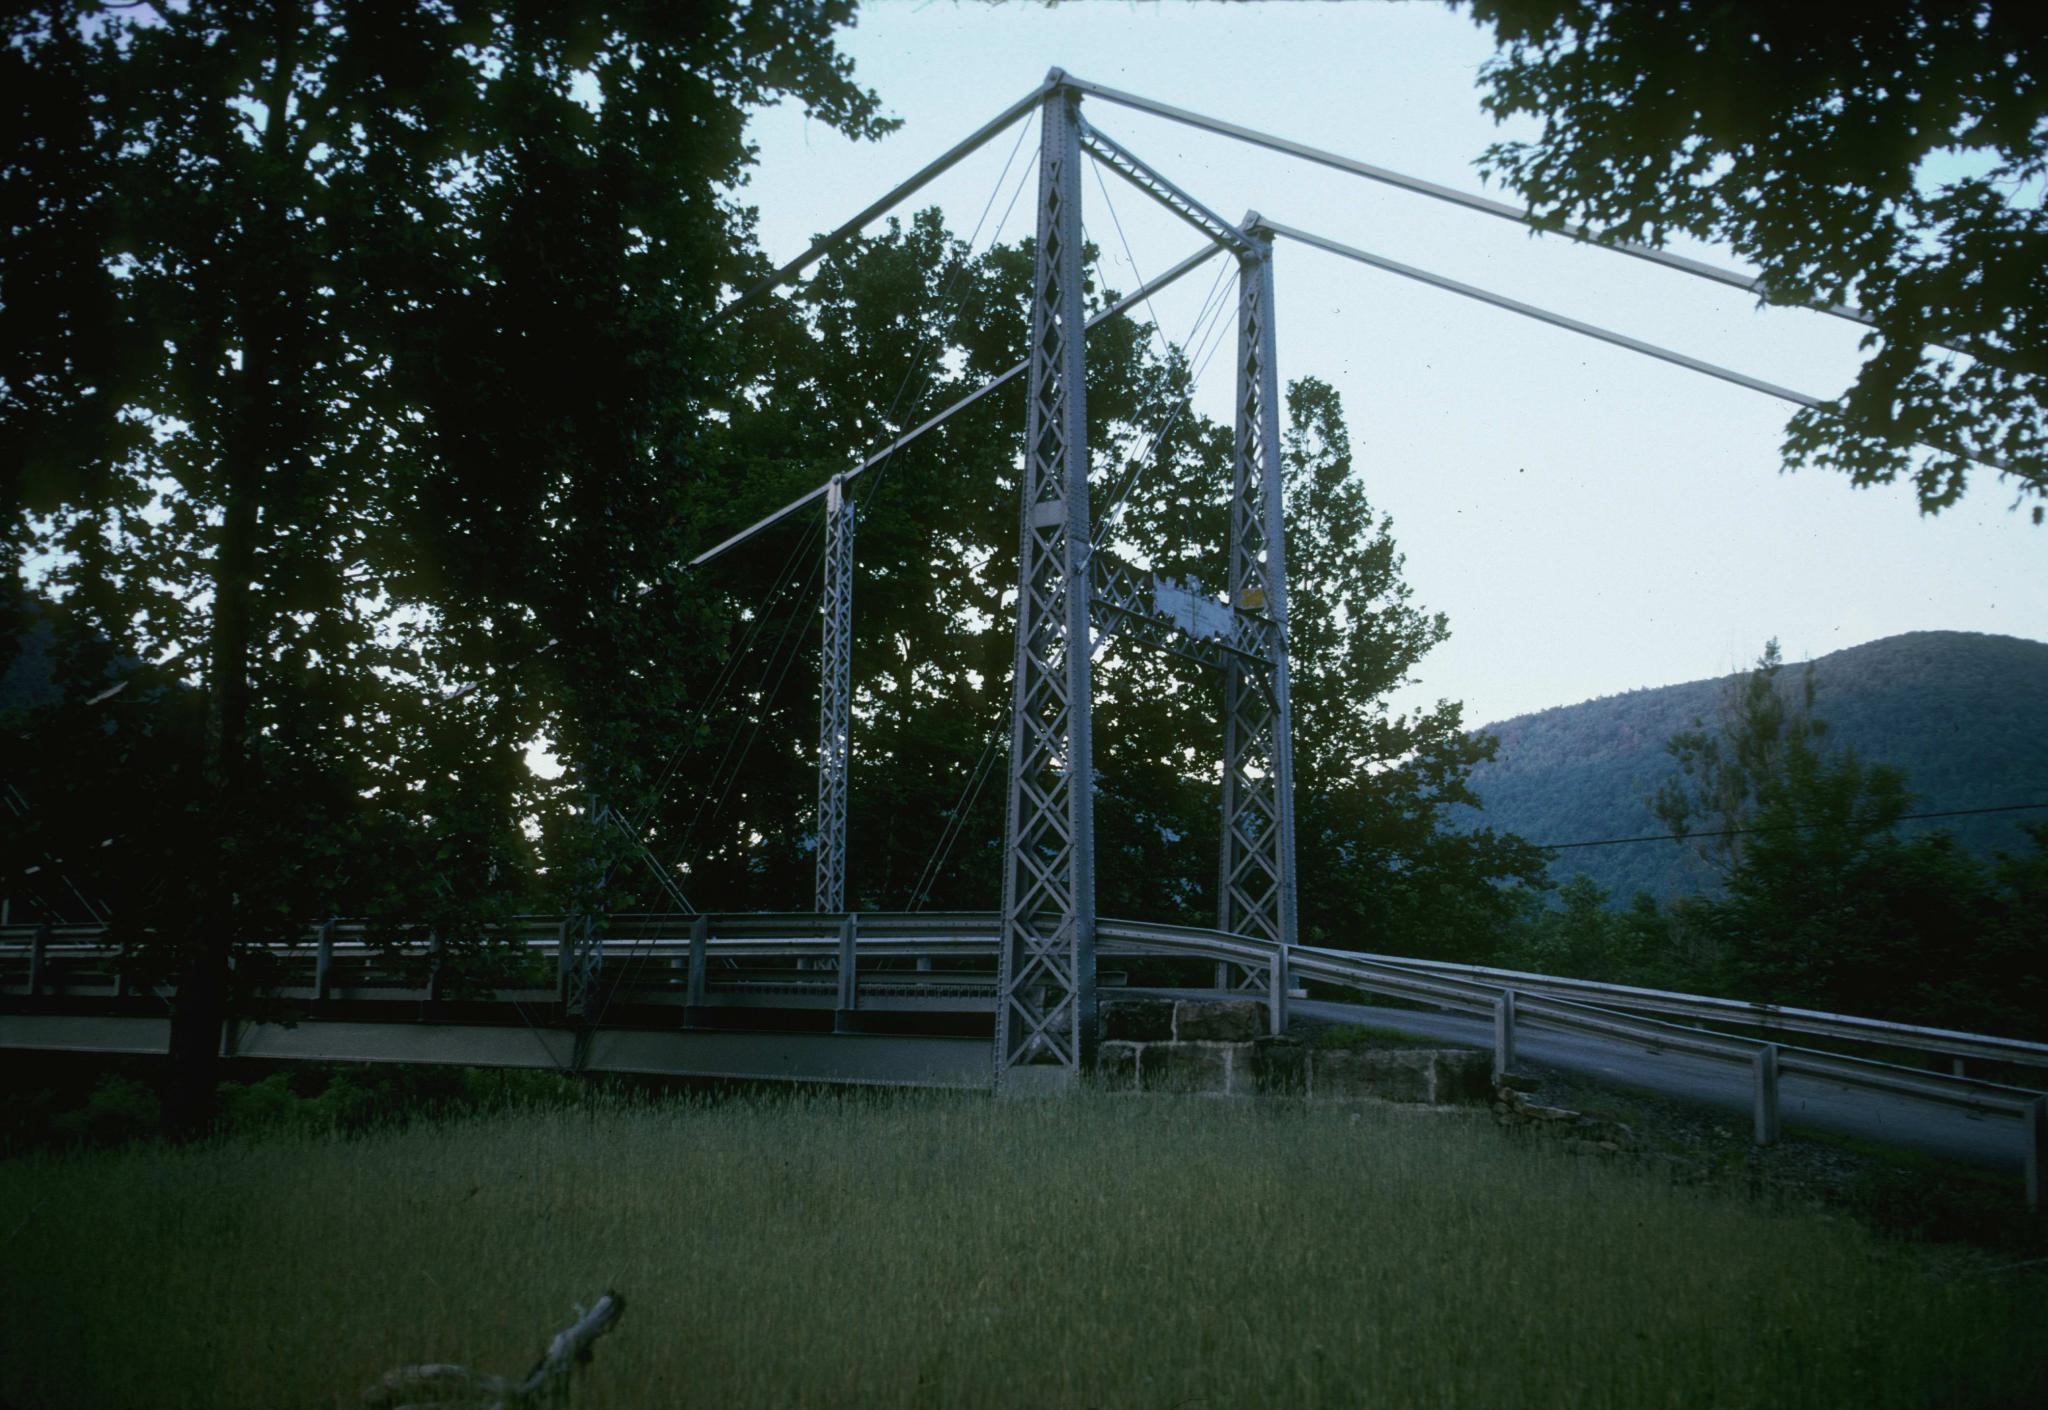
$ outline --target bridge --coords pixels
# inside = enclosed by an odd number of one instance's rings
[[[223,1054],[264,1060],[446,1064],[699,1078],[988,1089],[1003,919],[996,913],[616,915],[596,944],[602,955],[595,1014],[582,1019],[569,1006],[581,917],[527,918],[499,937],[508,964],[487,986],[451,973],[431,938],[395,942],[365,924],[334,921],[261,951],[273,970],[269,1011],[229,1028]],[[2036,1089],[1969,1074],[2048,1071],[2048,1044],[1666,991],[1268,941],[1197,927],[1098,919],[1098,983],[1116,992],[1202,993],[1260,1000],[1272,1033],[1284,1033],[1298,1005],[1324,1013],[1371,998],[1396,1001],[1415,1019],[1439,1013],[1482,1019],[1497,1072],[1515,1069],[1519,1042],[1529,1032],[1586,1037],[1604,1045],[1603,1064],[1710,1066],[1745,1078],[1757,1144],[1778,1140],[1781,1084],[1791,1078],[1888,1103],[1889,1115],[1861,1133],[1911,1141],[1913,1111],[1971,1119],[1983,1139],[1934,1147],[2021,1165],[2030,1205],[2039,1209],[2048,1168],[2048,1098]],[[124,978],[121,953],[99,926],[0,927],[0,1050],[161,1056],[168,1049],[170,992]]]
[[[1083,100],[1149,113],[1491,217],[1527,221],[1518,208],[1054,71],[1040,86],[726,307],[731,319],[1020,120],[1037,118],[1039,142],[1030,356],[849,469],[697,556],[696,570],[799,512],[822,510],[824,595],[814,910],[788,915],[696,915],[673,878],[655,867],[675,914],[545,917],[497,937],[504,973],[459,975],[428,936],[392,937],[341,921],[250,949],[271,968],[272,1010],[230,1028],[224,1049],[250,1058],[438,1062],[698,1076],[976,1087],[1013,1095],[1070,1089],[1091,1064],[1100,987],[1195,989],[1260,997],[1277,1034],[1297,993],[1382,997],[1490,1018],[1497,1065],[1511,1067],[1520,1025],[1550,1026],[1751,1069],[1758,1141],[1775,1139],[1779,1075],[1800,1074],[2019,1123],[2032,1199],[2040,1200],[2044,1109],[2036,1091],[1895,1061],[1901,1051],[1954,1063],[2048,1065],[2048,1046],[1829,1015],[1305,946],[1298,943],[1287,585],[1274,301],[1276,241],[1290,241],[1810,408],[1821,400],[1253,213],[1229,222],[1083,115]],[[857,479],[960,411],[1020,377],[1027,391],[1001,898],[992,914],[847,913],[845,877]],[[1128,562],[1090,513],[1085,336],[1220,254],[1235,261],[1238,324],[1227,580],[1216,593]],[[1102,918],[1095,911],[1091,661],[1111,637],[1199,664],[1214,683],[1222,754],[1216,926],[1211,929]],[[128,1053],[164,1052],[172,995],[128,982],[102,928],[41,925],[0,930],[0,1048]],[[1093,160],[1195,229],[1203,246],[1091,318],[1083,303],[1082,167]],[[1751,277],[1647,246],[1603,246],[1688,275],[1761,293]],[[1837,304],[1819,312],[1867,324],[1861,311]],[[633,830],[598,802],[592,818]],[[1839,1051],[1874,1044],[1883,1058]]]

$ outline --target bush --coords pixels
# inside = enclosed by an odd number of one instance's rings
[[[56,1115],[51,1122],[51,1133],[59,1144],[105,1147],[154,1136],[162,1120],[157,1094],[142,1082],[111,1073],[101,1078],[82,1107]]]

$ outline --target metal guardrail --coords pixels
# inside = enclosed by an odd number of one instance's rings
[[[1204,959],[1217,965],[1218,987],[1259,994],[1269,1005],[1275,1032],[1285,1028],[1289,992],[1299,982],[1314,982],[1493,1018],[1496,1071],[1512,1069],[1516,1030],[1533,1025],[1624,1041],[1653,1053],[1678,1052],[1752,1069],[1756,1136],[1760,1144],[1776,1140],[1778,1079],[1786,1072],[2024,1122],[2030,1204],[2039,1205],[2048,1157],[2048,1099],[2036,1090],[1692,1026],[1711,1023],[1869,1043],[1939,1055],[2048,1067],[2048,1044],[1725,999],[1450,963],[1269,942],[1211,929],[1104,918],[1097,922],[1098,954]],[[856,1008],[864,984],[957,986],[974,977],[958,970],[861,972],[867,960],[995,961],[1000,919],[992,913],[813,914],[748,913],[720,915],[620,915],[608,918],[604,941],[608,961],[666,960],[686,974],[688,1002],[701,1004],[716,986],[711,961],[733,967],[746,960],[831,961],[841,1008]],[[39,992],[65,969],[116,973],[116,956],[98,926],[20,927],[0,928],[0,983],[7,991]],[[281,957],[313,960],[313,997],[325,997],[336,964],[363,964],[396,951],[417,961],[434,953],[424,935],[391,945],[372,924],[334,920],[301,940],[275,945]],[[500,934],[539,956],[557,952],[565,925],[562,917],[522,917]],[[25,958],[24,985],[4,979]],[[827,983],[823,971],[803,979]]]
[[[1908,1050],[1952,1058],[1994,1061],[2017,1066],[2048,1069],[2048,1043],[1824,1012],[1815,1010],[1440,961],[1362,953],[1360,958],[1424,973],[1469,979],[1526,993],[1620,1009],[1681,1016],[1699,1022],[1730,1024],[1771,1033],[1792,1033]]]

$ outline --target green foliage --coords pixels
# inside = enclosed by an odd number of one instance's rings
[[[221,1084],[220,1134],[243,1137],[284,1132],[332,1133],[354,1135],[404,1127],[416,1121],[481,1116],[540,1107],[581,1104],[590,1088],[570,1076],[544,1071],[449,1068],[370,1067],[334,1070],[315,1067],[276,1072],[252,1082]]]
[[[785,909],[811,890],[817,522],[801,515],[698,574],[678,569],[697,550],[843,470],[1024,355],[1034,251],[1028,239],[971,250],[930,211],[845,244],[788,294],[715,319],[721,301],[765,272],[743,205],[748,109],[790,97],[857,137],[887,127],[832,45],[851,4],[300,7],[100,14],[53,1],[7,21],[25,131],[47,134],[0,171],[21,218],[0,243],[11,344],[0,366],[0,430],[26,449],[6,532],[43,566],[36,610],[63,688],[11,718],[6,775],[33,803],[4,824],[21,855],[46,855],[113,911],[132,975],[178,984],[174,1046],[196,1070],[219,1048],[202,1029],[265,983],[256,941],[347,913],[389,942],[433,932],[459,985],[486,987],[514,963],[491,943],[516,911],[672,909],[671,880],[701,909]],[[990,906],[997,896],[1023,385],[987,398],[859,482],[850,889],[855,906]],[[1386,705],[1448,626],[1410,601],[1390,529],[1353,478],[1341,407],[1328,385],[1295,383],[1285,448],[1291,529],[1301,865],[1331,879],[1306,893],[1309,938],[1453,952],[1504,912],[1498,879],[1535,876],[1535,855],[1509,840],[1442,828],[1485,744],[1465,737],[1454,703],[1401,718]],[[1214,917],[1219,690],[1191,666],[1110,641],[1097,668],[1100,909],[1196,921]],[[1088,406],[1105,546],[1166,574],[1223,582],[1232,431],[1187,410],[1195,371],[1147,325],[1117,319],[1090,333]],[[522,758],[537,737],[566,764],[561,780],[535,778]],[[235,1100],[259,1115],[286,1095],[271,1088]],[[107,797],[140,798],[110,822]]]
[[[1858,304],[1873,320],[1864,367],[1843,397],[1793,416],[1785,444],[1787,467],[1835,467],[1861,486],[1910,477],[1925,513],[1957,501],[1973,468],[1969,454],[1995,459],[2038,525],[2048,496],[2048,365],[2039,336],[2045,295],[2038,274],[2048,219],[2033,191],[2048,169],[2048,39],[2031,0],[1895,1],[1847,8],[1683,0],[1470,0],[1475,21],[1494,30],[1501,49],[1480,74],[1484,107],[1498,118],[1533,117],[1543,124],[1537,140],[1496,143],[1483,165],[1521,193],[1543,223],[1583,223],[1605,238],[1661,244],[1674,235],[1727,244],[1762,276],[1766,303]],[[1914,441],[1952,448],[1935,454],[1914,449]]]
[[[145,1083],[115,1074],[104,1075],[82,1107],[57,1115],[51,1124],[52,1134],[59,1143],[69,1145],[109,1146],[123,1144],[154,1134],[160,1121],[160,1106],[156,1092]]]
[[[1502,965],[1549,974],[1634,983],[1654,987],[1685,987],[1700,977],[1675,949],[1674,918],[1662,910],[1654,897],[1639,892],[1624,909],[1612,908],[1610,895],[1592,879],[1577,874],[1560,886],[1554,907],[1532,902],[1511,933],[1498,960]]]
[[[2048,824],[2027,828],[2030,849],[1985,863],[1964,852],[1946,832],[1901,833],[1899,821],[1915,802],[1902,769],[1867,762],[1852,748],[1824,743],[1832,733],[1813,713],[1816,674],[1810,666],[1796,695],[1786,691],[1777,644],[1771,641],[1752,672],[1727,684],[1720,716],[1672,735],[1667,748],[1679,766],[1652,800],[1658,819],[1681,835],[1691,830],[1724,882],[1718,893],[1683,899],[1665,913],[1644,894],[1625,912],[1608,911],[1605,890],[1583,875],[1565,883],[1558,909],[1527,916],[1512,941],[1516,960],[1537,970],[1725,993],[1749,999],[2022,1036],[2044,1032],[2041,999],[2048,985]]]
[[[1826,740],[1903,770],[1920,800],[1913,811],[2048,801],[2048,736],[2038,726],[2048,715],[2048,644],[2008,636],[1918,631],[1821,656],[1813,662],[1814,712],[1827,720]],[[1739,676],[1627,692],[1491,724],[1485,730],[1500,742],[1494,757],[1473,767],[1469,787],[1483,800],[1484,812],[1453,811],[1459,822],[1483,818],[1497,828],[1545,844],[1669,832],[1650,802],[1677,770],[1667,742],[1719,712]],[[1551,858],[1551,875],[1559,881],[1586,874],[1618,901],[1645,890],[1665,905],[1694,892],[1719,894],[1724,870],[1690,844],[1663,842],[1558,851]],[[2033,847],[2021,824],[2035,813],[2007,813],[1900,823],[1902,836],[1947,829],[1964,850],[1988,864],[1998,852],[2027,853]]]
[[[725,289],[760,275],[749,211],[731,199],[754,155],[743,130],[748,109],[789,97],[853,136],[887,129],[832,42],[852,0],[769,0],[748,6],[616,4],[103,7],[48,0],[0,19],[0,79],[20,141],[0,164],[0,460],[10,569],[33,557],[59,612],[62,701],[10,724],[6,776],[32,803],[8,840],[90,872],[137,964],[181,977],[173,1047],[203,1067],[229,987],[261,980],[260,967],[227,965],[232,947],[339,911],[435,931],[457,956],[513,909],[584,899],[622,841],[574,816],[575,788],[627,796],[688,715],[698,657],[673,646],[705,637],[717,610],[674,579],[707,504],[721,503],[726,473],[703,444],[719,410],[759,383],[763,344],[708,325]],[[557,742],[572,775],[548,786],[523,767],[524,744],[542,732]],[[1,656],[20,624],[10,573]],[[110,797],[139,803],[109,822]]]

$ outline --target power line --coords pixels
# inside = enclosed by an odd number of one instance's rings
[[[1804,830],[1825,825],[1820,823],[1790,823],[1706,831],[1695,831],[1535,845],[1540,849],[1552,851],[1662,841],[1679,841],[1763,833]],[[1902,814],[1892,821],[1923,820],[2044,809],[2048,809],[2048,802],[1933,811]]]

